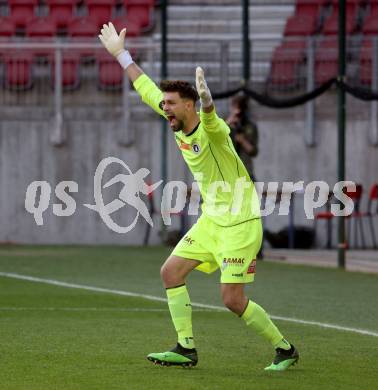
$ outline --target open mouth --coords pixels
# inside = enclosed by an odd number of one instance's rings
[[[168,118],[169,123],[171,126],[174,125],[175,122],[177,122],[176,117],[173,115],[167,115],[167,120]]]

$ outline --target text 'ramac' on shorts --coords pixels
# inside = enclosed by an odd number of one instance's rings
[[[186,259],[197,260],[202,263],[195,268],[203,272],[211,273],[219,268],[221,272],[221,283],[248,283],[253,281],[255,272],[256,262],[256,256],[260,248],[262,241],[262,226],[260,218],[253,219],[233,226],[223,227],[216,224],[203,214],[181,240],[173,250],[172,255],[178,256]]]

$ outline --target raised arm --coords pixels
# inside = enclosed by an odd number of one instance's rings
[[[197,66],[196,71],[196,85],[197,91],[200,97],[201,105],[201,110],[206,113],[210,113],[211,112],[215,109],[211,94],[204,76],[204,72],[202,68]]]
[[[211,93],[208,87],[204,76],[204,72],[202,68],[197,67],[196,72],[196,85],[197,91],[200,97],[201,106],[201,110],[200,114],[201,122],[205,131],[211,136],[221,141],[225,139],[230,133],[230,129],[223,119],[219,118],[216,112],[214,104],[212,98]]]
[[[113,24],[110,21],[108,24],[104,24],[99,37],[102,43],[109,53],[115,57],[125,71],[128,77],[133,84],[138,93],[142,98],[143,101],[156,111],[156,112],[165,117],[164,111],[160,108],[160,103],[163,99],[163,95],[159,88],[155,84],[132,59],[129,51],[125,49],[125,45],[126,27],[118,34]]]
[[[119,36],[113,24],[110,21],[109,24],[104,24],[100,34],[99,38],[104,46],[110,54],[114,56],[119,62],[121,66],[125,69],[130,80],[133,82],[144,73],[140,67],[134,63],[129,52],[125,48],[125,44],[126,28],[122,29]]]

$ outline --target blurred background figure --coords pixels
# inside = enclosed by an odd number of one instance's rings
[[[231,129],[231,137],[237,152],[244,164],[252,180],[255,181],[256,178],[252,159],[258,155],[258,130],[257,126],[250,116],[249,107],[249,101],[248,97],[241,95],[237,95],[231,99],[230,113],[226,121]]]
[[[253,182],[257,181],[254,171],[254,167],[252,159],[258,155],[258,129],[256,123],[251,119],[249,108],[249,98],[243,95],[236,95],[231,100],[230,113],[225,122],[231,127],[231,138],[235,147],[235,149],[245,166]],[[259,259],[263,259],[263,247],[262,245],[257,256]]]

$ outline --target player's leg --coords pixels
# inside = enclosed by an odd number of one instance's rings
[[[177,344],[172,350],[160,353],[151,353],[146,357],[151,361],[157,364],[169,366],[170,365],[193,366],[197,364],[198,358],[194,343],[192,327],[192,310],[190,298],[186,286],[185,281],[188,274],[202,262],[171,255],[166,261],[161,268],[161,277],[166,291],[169,309],[171,315],[172,321],[178,336]]]
[[[179,257],[174,255],[169,257],[162,267],[161,270],[161,275],[166,291],[171,318],[178,336],[178,342],[183,348],[191,349],[195,347],[194,343],[192,327],[192,309],[189,294],[185,282],[187,275],[201,263],[196,260],[192,260]]]
[[[246,325],[270,343],[276,350],[276,356],[274,362],[265,369],[281,371],[286,369],[297,362],[299,356],[297,351],[294,346],[287,341],[262,307],[245,296],[244,289],[244,283],[235,284],[229,283],[221,285],[222,298],[226,307],[244,320]]]
[[[290,349],[290,345],[284,338],[278,329],[273,323],[263,308],[256,303],[246,297],[244,290],[244,283],[230,283],[224,284],[224,282],[221,286],[222,299],[226,307],[244,320],[248,326],[265,339],[275,348],[282,347],[286,349]]]
[[[224,304],[232,311],[243,319],[248,327],[252,329],[266,340],[275,348],[277,353],[274,362],[266,369],[273,370],[284,370],[293,364],[298,360],[298,353],[295,349],[283,336],[262,307],[247,298],[244,292],[245,283],[251,283],[254,279],[256,264],[255,258],[261,244],[262,233],[260,220],[248,222],[234,227],[220,229],[219,233],[222,238],[219,248],[219,253],[223,255],[217,259],[221,269],[221,291]]]
[[[169,351],[161,353],[153,353],[148,355],[148,359],[158,364],[165,365],[173,365],[192,366],[197,364],[198,358],[194,342],[192,327],[192,309],[190,299],[185,282],[188,274],[195,268],[199,269],[205,272],[210,272],[216,269],[217,265],[214,258],[211,254],[200,242],[202,237],[206,236],[202,221],[198,221],[178,244],[170,256],[161,268],[161,275],[167,296],[168,304],[173,324],[176,330],[178,337],[178,341],[176,347]]]

